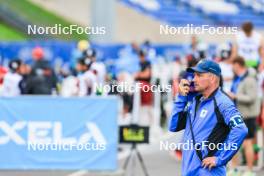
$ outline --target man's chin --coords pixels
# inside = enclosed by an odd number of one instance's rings
[[[196,92],[200,92],[202,90],[197,87],[195,87],[194,90]]]

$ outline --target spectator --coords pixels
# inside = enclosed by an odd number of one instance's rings
[[[37,47],[33,49],[32,54],[34,61],[31,72],[27,80],[25,91],[25,94],[44,94],[49,95],[50,93],[51,95],[54,90],[56,91],[57,78],[56,77],[53,69],[48,61],[44,59],[44,52],[42,48],[38,47]]]
[[[123,109],[124,119],[129,119],[127,115],[127,114],[132,112],[133,106],[133,94],[134,92],[125,91],[123,92],[116,92],[122,97],[123,103]],[[126,72],[121,72],[123,73],[119,73],[117,77],[117,81],[116,85],[117,85],[121,86],[125,88],[126,87],[133,86],[134,84],[134,80],[131,74],[130,74]]]
[[[232,58],[233,58],[238,55],[245,59],[246,63],[248,67],[258,68],[259,65],[261,70],[262,69],[264,68],[263,63],[264,65],[264,55],[263,51],[264,47],[264,41],[262,36],[254,30],[254,25],[250,22],[246,22],[242,24],[242,32],[239,32],[236,39],[236,43],[233,45],[233,49]]]
[[[83,56],[83,54],[85,51],[86,50],[90,48],[90,43],[86,40],[80,40],[77,44],[77,48],[73,50],[75,51],[72,52],[72,54],[70,62],[70,69],[73,75],[74,75],[78,74],[76,72],[76,66],[79,58]]]
[[[225,43],[221,45],[220,45],[218,49],[218,53],[219,59],[220,60],[219,65],[222,71],[223,85],[223,90],[227,92],[230,92],[231,90],[232,82],[234,75],[232,67],[232,61],[230,55],[231,57],[231,46],[229,44]]]
[[[12,97],[21,95],[21,91],[20,86],[19,86],[22,79],[21,73],[21,69],[22,61],[18,59],[16,59],[9,62],[9,72],[4,76],[3,85],[1,93],[1,97],[2,96]]]
[[[142,125],[153,125],[152,107],[153,99],[153,93],[152,93],[150,88],[151,84],[151,63],[147,60],[146,59],[145,54],[142,50],[139,52],[140,64],[140,71],[138,72],[134,75],[134,79],[142,84],[141,95],[141,104],[140,108],[142,116],[140,117],[139,122]]]
[[[246,64],[244,58],[237,56],[233,61],[233,69],[236,76],[235,76],[229,96],[234,100],[236,105],[238,109],[241,113],[244,118],[244,121],[248,129],[248,134],[243,144],[248,169],[243,176],[254,175],[252,171],[253,167],[254,160],[253,139],[255,137],[256,129],[256,118],[260,113],[260,102],[258,96],[258,83],[256,77],[256,71],[251,68],[247,69]],[[237,156],[235,156],[232,163],[235,169],[237,165]],[[234,170],[230,172],[237,172]]]
[[[96,51],[93,49],[91,48],[89,49],[84,52],[84,56],[88,57],[91,61],[92,62],[91,65],[91,70],[94,71],[95,75],[96,75],[97,81],[96,83],[100,85],[104,85],[106,78],[106,68],[103,62],[101,62],[97,61],[96,56]]]
[[[142,50],[139,52],[140,64],[140,71],[135,74],[135,76],[134,76],[136,81],[143,81],[149,83],[150,83],[151,79],[151,64],[147,59],[146,61],[145,54]]]
[[[146,53],[146,58],[150,61],[151,61],[152,64],[155,63],[155,62],[157,58],[157,56],[156,51],[152,45],[152,43],[148,40],[147,40],[142,44],[142,48],[141,46],[142,50]]]
[[[92,63],[92,62],[89,58],[85,57],[81,57],[83,58],[80,58],[77,64],[76,69],[78,73],[78,77],[77,75],[78,81],[78,96],[85,96],[90,95],[95,93],[95,89],[96,77],[93,71],[92,72],[90,68]]]
[[[24,63],[23,63],[20,68],[20,73],[22,77],[22,79],[20,83],[21,94],[27,94],[27,83],[29,80],[27,79],[31,78],[29,76],[31,72],[31,67],[28,65]]]

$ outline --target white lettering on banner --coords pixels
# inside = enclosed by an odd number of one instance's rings
[[[73,137],[63,138],[63,134],[62,133],[63,129],[61,128],[63,128],[61,123],[59,122],[55,122],[54,125],[54,141],[53,141],[54,143],[69,144],[73,144],[77,143],[77,139]]]
[[[53,140],[49,137],[48,137],[50,130],[52,127],[52,123],[50,122],[31,122],[29,123],[28,124],[28,142],[33,143],[51,143],[52,141]]]
[[[96,125],[97,124],[91,123],[86,123],[87,130],[88,129],[90,129],[90,132],[86,133],[85,133],[80,137],[79,142],[80,143],[84,144],[91,140],[91,138],[96,136],[96,141],[97,143],[106,144],[106,141],[104,137],[99,129]]]
[[[87,132],[83,133],[78,139],[75,137],[69,137],[67,138],[63,137],[63,127],[61,122],[55,121],[57,122],[41,121],[18,121],[11,125],[4,121],[0,121],[0,132],[5,134],[0,137],[0,145],[6,144],[11,141],[19,145],[26,145],[26,143],[39,143],[46,144],[50,143],[71,144],[86,143],[93,139],[97,143],[106,144],[106,140],[104,136],[96,124],[92,122],[87,122],[86,124]],[[27,135],[28,133],[27,139],[24,139],[19,132],[20,131],[27,127]]]
[[[25,121],[21,121],[16,123],[12,126],[10,126],[4,121],[0,121],[0,128],[5,134],[6,132],[6,136],[0,136],[0,144],[4,144],[10,142],[8,141],[12,140],[16,143],[21,145],[26,144],[24,140],[17,132],[17,131],[22,129],[26,126],[26,122]]]

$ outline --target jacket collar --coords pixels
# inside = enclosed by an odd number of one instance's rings
[[[220,89],[220,87],[217,88],[210,94],[208,98],[202,100],[204,100],[208,100],[213,98],[217,93]],[[203,98],[202,94],[200,94],[195,97],[196,101],[197,101],[201,100],[202,96]]]

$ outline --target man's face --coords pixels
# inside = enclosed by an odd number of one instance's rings
[[[145,61],[145,57],[143,56],[141,56],[139,57],[141,62],[144,62]]]
[[[85,71],[85,66],[79,63],[77,63],[76,68],[77,71],[80,72]]]
[[[201,73],[195,72],[194,75],[194,80],[193,78],[195,89],[195,91],[200,92],[202,92],[208,88],[212,83],[213,78],[212,80],[213,75],[210,73]]]
[[[27,74],[27,66],[26,65],[22,63],[20,67],[18,68],[18,72],[23,75]]]

